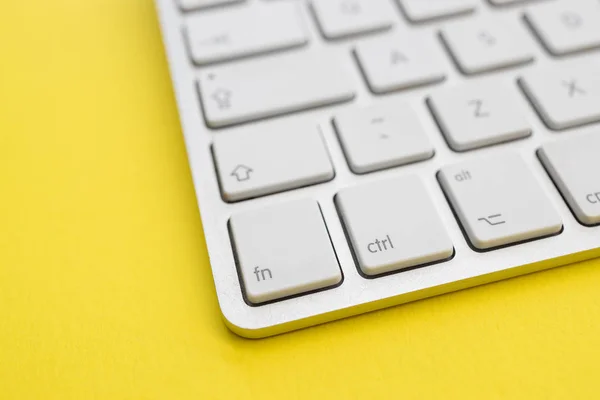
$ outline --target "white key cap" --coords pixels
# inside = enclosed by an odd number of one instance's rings
[[[521,31],[516,31],[516,24],[505,24],[497,19],[485,18],[466,20],[447,25],[442,32],[442,36],[460,70],[465,74],[476,74],[532,62],[534,58],[527,43],[522,40]]]
[[[560,2],[552,2],[534,7],[527,11],[526,18],[548,51],[555,55],[563,55],[600,47],[600,7],[596,4],[573,0]]]
[[[316,125],[295,123],[293,124],[280,123],[267,126],[249,127],[241,131],[216,135],[213,145],[213,150],[223,197],[227,201],[232,202],[327,181],[334,177],[334,172],[322,137]]]
[[[327,39],[336,39],[349,36],[370,32],[388,29],[392,26],[393,21],[394,10],[389,0],[312,0],[312,6],[322,32]]]
[[[558,67],[548,68],[527,72],[520,81],[525,92],[549,128],[557,130],[569,128],[589,123],[600,121],[600,76],[598,66],[591,63],[586,63],[581,65],[562,68]]]
[[[303,45],[307,43],[307,34],[300,16],[299,4],[286,2],[250,7],[241,7],[216,11],[208,13],[196,14],[187,19],[187,37],[192,59],[196,64],[201,65],[269,52]]]
[[[495,80],[487,82],[473,82],[450,88],[445,88],[431,96],[428,102],[433,113],[450,147],[456,151],[464,151],[526,137],[531,134],[531,128],[518,106],[524,103],[512,82],[508,83]]]
[[[210,7],[241,2],[246,0],[177,0],[181,9],[185,11],[189,11],[199,9]]]
[[[534,176],[520,156],[510,153],[493,157],[481,158],[442,168],[439,174],[439,180],[472,245],[476,248],[484,250],[559,233],[563,227],[560,217]]]
[[[471,13],[475,10],[475,1],[471,0],[398,0],[404,14],[410,21],[415,23],[429,21],[441,18],[454,16]]]
[[[343,219],[359,267],[363,274],[370,276],[417,266],[451,258],[454,250],[453,245],[424,186],[416,176],[408,176],[344,189],[335,198],[337,206]]]
[[[538,1],[536,0],[489,0],[490,3],[497,6],[501,6],[517,4],[535,1]]]
[[[279,115],[350,100],[354,97],[353,84],[346,69],[351,60],[345,58],[340,59],[330,52],[304,52],[262,58],[203,70],[199,76],[200,92],[207,124],[211,127],[221,127]]]
[[[339,114],[335,118],[335,125],[350,167],[355,173],[364,173],[424,160],[431,158],[434,154],[434,150],[420,123],[412,108],[407,104],[381,105],[358,109],[351,109]]]
[[[416,35],[409,35],[392,34],[378,37],[360,42],[355,49],[357,58],[371,90],[375,93],[384,93],[442,81],[446,75],[440,59],[440,54],[436,52],[438,49],[433,37],[424,34]],[[419,46],[414,45],[419,42]]]
[[[342,282],[342,274],[318,205],[314,200],[305,199],[281,204],[253,211],[233,215],[230,220],[230,228],[242,283],[246,299],[253,304],[258,304],[337,285]]]
[[[538,153],[546,168],[553,180],[579,221],[583,224],[588,225],[600,224],[600,178],[598,174],[600,170],[600,134],[595,133],[545,144]]]

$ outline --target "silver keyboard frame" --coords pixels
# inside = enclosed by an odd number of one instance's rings
[[[311,32],[308,46],[285,51],[302,52],[325,47],[347,58],[347,66],[357,89],[357,96],[351,102],[218,130],[208,129],[203,118],[196,84],[198,68],[193,66],[183,38],[185,14],[179,10],[175,0],[156,0],[168,59],[198,203],[200,209],[218,300],[227,326],[239,335],[252,338],[263,337],[373,310],[585,259],[600,256],[600,226],[586,227],[578,223],[536,156],[536,151],[542,143],[595,131],[600,135],[600,123],[559,132],[547,130],[523,93],[520,106],[534,130],[532,136],[526,139],[461,153],[453,152],[446,143],[425,103],[426,97],[440,88],[472,80],[499,79],[516,86],[518,77],[523,73],[549,64],[591,62],[600,64],[600,51],[558,58],[550,56],[528,28],[522,16],[525,9],[542,3],[534,2],[526,6],[494,7],[483,0],[474,14],[413,26],[405,19],[398,6],[394,29],[427,31],[434,35],[447,24],[466,18],[478,18],[493,14],[495,18],[517,20],[531,44],[536,59],[532,64],[471,77],[461,75],[442,43],[438,41],[448,75],[445,82],[387,95],[374,95],[370,93],[352,52],[353,45],[363,39],[386,34],[382,32],[332,42],[322,39],[307,0],[303,16]],[[260,208],[301,197],[316,199],[319,203],[344,275],[344,282],[339,287],[260,306],[250,306],[244,301],[228,231],[228,220],[233,213]],[[448,261],[367,280],[359,274],[334,203],[334,196],[344,187],[400,176],[415,173],[423,180],[455,246],[455,257]],[[436,173],[442,166],[503,151],[517,151],[523,156],[563,219],[564,229],[559,235],[482,253],[471,250],[436,178]],[[211,151],[213,137],[244,129],[249,125],[271,124],[283,120],[291,123],[308,120],[320,125],[336,172],[335,178],[330,182],[235,203],[225,203],[221,197]],[[423,162],[357,176],[350,171],[331,122],[333,116],[344,108],[407,101],[413,104],[435,149],[434,158]],[[230,5],[222,7],[244,7],[260,1],[248,0],[241,5]],[[273,54],[258,57],[278,57]]]

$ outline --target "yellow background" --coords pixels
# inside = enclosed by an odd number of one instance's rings
[[[0,14],[0,399],[110,399],[395,398],[597,398],[600,387],[600,262],[588,262],[418,302],[261,341],[244,340],[230,333],[221,322],[155,12],[152,0],[2,0]]]

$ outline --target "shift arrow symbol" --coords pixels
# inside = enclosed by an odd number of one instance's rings
[[[230,176],[235,176],[238,182],[250,180],[250,175],[252,171],[254,170],[249,167],[239,164],[241,165],[237,165],[231,173]]]

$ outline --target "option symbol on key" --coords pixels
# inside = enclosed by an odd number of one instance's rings
[[[508,152],[490,157],[469,160],[459,164],[443,167],[437,175],[443,190],[469,241],[472,249],[485,251],[503,246],[539,239],[559,234],[563,227],[562,221],[553,204],[524,159],[517,153]],[[469,171],[473,177],[468,183],[455,178],[464,175],[464,171]],[[500,211],[504,213],[496,212],[490,215],[490,211]]]
[[[230,175],[230,176],[234,176],[237,180],[239,182],[245,181],[249,180],[253,171],[253,169],[244,165],[241,164],[236,166]]]
[[[490,215],[486,217],[478,218],[478,221],[484,221],[490,225],[490,226],[494,226],[499,225],[506,223],[506,221],[504,220],[497,220],[497,218],[501,218],[503,214],[493,214],[495,215]]]

